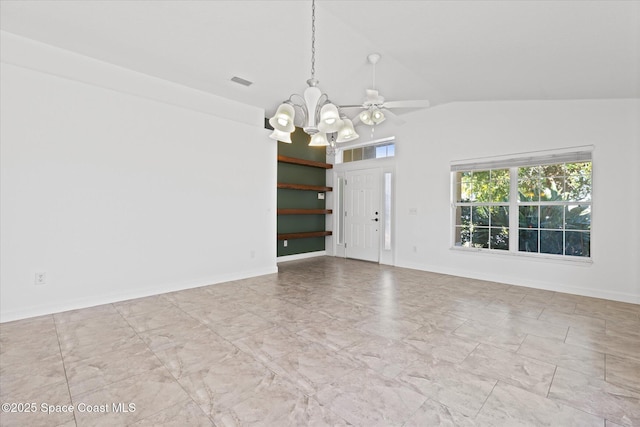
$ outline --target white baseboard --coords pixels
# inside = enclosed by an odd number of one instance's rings
[[[562,285],[526,279],[514,278],[500,276],[482,273],[443,268],[436,266],[407,262],[395,264],[398,267],[449,275],[473,279],[490,281],[512,285],[552,291],[589,297],[599,298],[616,301],[629,303],[640,304],[640,296],[631,294],[607,291],[608,290],[586,288]]]
[[[277,273],[277,266],[271,268],[266,268],[227,274],[209,278],[204,278],[199,280],[180,283],[165,284],[155,287],[135,290],[131,292],[107,295],[99,295],[75,300],[37,306],[27,307],[11,311],[3,311],[0,315],[0,323],[2,323],[34,317],[53,314],[67,311],[86,308],[156,295],[177,291],[219,284],[231,281],[245,279],[264,275]]]
[[[314,252],[310,252],[298,254],[283,256],[277,257],[277,262],[285,262],[289,261],[305,259],[310,258],[322,256],[326,256],[328,252],[324,251],[318,251]]]

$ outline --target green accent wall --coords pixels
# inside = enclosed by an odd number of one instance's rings
[[[322,186],[326,185],[326,169],[278,162],[277,179],[279,183],[290,183]],[[310,136],[305,134],[301,128],[296,128],[295,132],[291,134],[292,144],[278,142],[278,155],[321,162],[326,162],[326,150],[322,147],[308,147]],[[318,191],[312,191],[285,189],[277,189],[277,208],[325,209],[325,200],[318,200]],[[277,233],[288,233],[318,231],[325,231],[325,215],[277,215]],[[288,245],[284,248],[284,241],[277,239],[277,256],[284,256],[325,250],[325,237],[312,237],[314,238],[291,239],[287,241]]]

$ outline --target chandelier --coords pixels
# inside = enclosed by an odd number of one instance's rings
[[[302,117],[303,129],[311,138],[309,146],[325,147],[330,145],[334,147],[334,142],[340,143],[354,140],[359,137],[354,128],[352,121],[340,113],[339,108],[329,100],[328,95],[322,92],[318,86],[319,81],[315,77],[315,0],[312,0],[312,25],[311,54],[311,78],[307,80],[308,86],[302,95],[294,94],[279,106],[275,114],[269,121],[274,130],[269,137],[282,142],[291,143],[291,134],[295,129],[294,121],[296,117],[296,112]]]

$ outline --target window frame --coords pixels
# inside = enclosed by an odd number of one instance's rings
[[[560,150],[518,154],[489,158],[463,160],[451,162],[450,182],[451,186],[451,217],[450,230],[451,236],[450,249],[461,251],[534,258],[570,262],[593,263],[593,245],[589,244],[589,256],[565,254],[566,248],[565,244],[566,232],[573,230],[566,228],[565,214],[568,206],[583,205],[589,205],[591,220],[588,231],[590,242],[593,243],[593,160],[592,156],[593,146],[583,146]],[[487,247],[465,247],[457,244],[458,236],[457,224],[458,220],[457,209],[463,206],[476,207],[483,206],[506,205],[501,202],[461,202],[457,200],[459,184],[457,178],[458,172],[498,170],[496,169],[509,169],[510,187],[508,206],[509,212],[509,223],[508,227],[509,245],[507,250]],[[590,199],[585,201],[566,200],[534,201],[518,201],[519,168],[535,166],[572,163],[590,162],[592,166],[591,173],[591,188]],[[540,212],[541,207],[552,206],[563,206],[562,227],[557,230],[562,232],[563,254],[556,254],[540,252],[540,243],[539,238],[541,230],[545,230],[538,221],[538,243],[537,252],[519,251],[520,229],[519,213],[522,206],[537,206]]]
[[[391,137],[376,141],[372,141],[365,143],[357,143],[343,146],[336,153],[336,163],[343,164],[365,161],[372,161],[395,157],[396,143],[395,138]],[[365,155],[365,150],[372,150],[374,156],[370,157]],[[384,155],[379,155],[379,151],[384,147]],[[345,159],[347,152],[349,155],[347,161]]]

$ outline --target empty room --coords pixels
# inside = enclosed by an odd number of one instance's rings
[[[148,0],[0,0],[0,426],[640,426],[640,1],[576,1]]]

